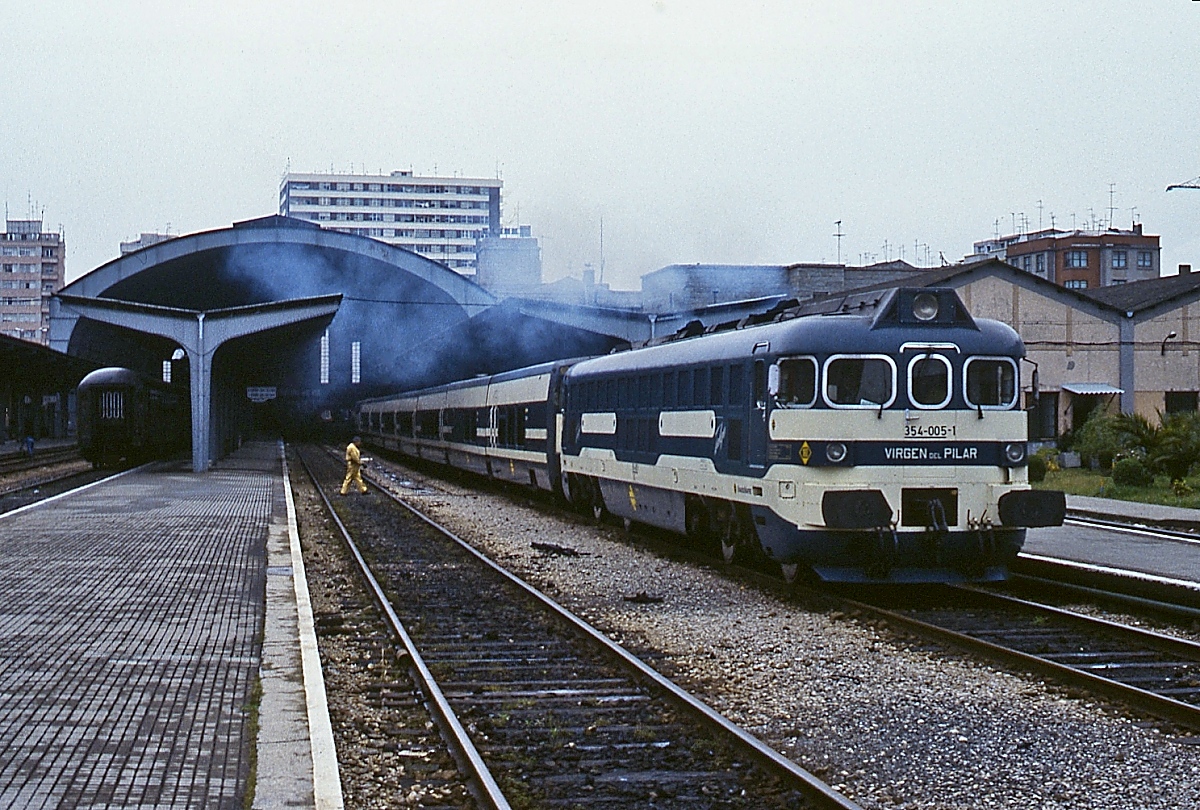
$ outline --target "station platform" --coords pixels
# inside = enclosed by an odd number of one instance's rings
[[[1154,537],[1136,530],[1105,530],[1069,525],[1061,527],[1029,530],[1022,553],[1024,557],[1063,559],[1103,572],[1116,571],[1137,571],[1145,578],[1200,591],[1200,510],[1156,505],[1112,499],[1067,495],[1068,517],[1088,518],[1136,526],[1167,529],[1179,532],[1198,532],[1195,539]]]
[[[282,448],[274,443],[252,443],[200,475],[186,463],[157,463],[0,517],[0,808],[243,808],[253,791],[253,807],[341,807],[341,795],[289,486],[284,487]]]

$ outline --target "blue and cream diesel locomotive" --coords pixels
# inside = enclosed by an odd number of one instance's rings
[[[1061,493],[1030,490],[1027,475],[1027,416],[1019,406],[1022,341],[1010,327],[994,320],[973,319],[951,289],[901,288],[795,306],[709,330],[692,328],[654,345],[600,357],[563,361],[359,403],[359,428],[368,441],[406,454],[553,491],[581,508],[671,530],[722,551],[727,560],[764,556],[777,562],[789,579],[802,570],[827,581],[913,583],[1003,579],[1031,527],[1062,524],[1066,504]]]

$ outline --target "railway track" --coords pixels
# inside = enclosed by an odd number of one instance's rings
[[[382,602],[418,681],[481,807],[857,807],[819,780],[708,709],[596,631],[407,506],[375,489],[370,497],[333,498],[330,509]],[[304,449],[300,455],[312,471],[314,483],[341,480],[341,463],[327,453]]]
[[[72,445],[37,450],[31,459],[23,453],[11,453],[0,457],[0,475],[44,467],[81,458],[77,447]]]
[[[932,591],[919,602],[909,593],[901,604],[889,604],[885,598],[864,602],[848,600],[855,608],[886,619],[892,626],[952,644],[1017,667],[1106,696],[1184,727],[1200,731],[1200,643],[1077,613],[1057,607],[962,585]]]
[[[37,477],[0,492],[0,515],[14,510],[64,493],[114,475],[113,470],[95,470],[90,468],[57,475],[46,475]]]

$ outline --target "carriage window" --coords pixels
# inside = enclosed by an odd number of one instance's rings
[[[734,405],[740,404],[743,396],[743,383],[744,367],[740,364],[734,364],[729,367],[729,404]]]
[[[780,374],[779,391],[775,401],[782,407],[809,407],[815,403],[817,392],[817,364],[813,357],[783,359],[779,363]]]
[[[894,400],[894,368],[888,357],[835,357],[828,361],[825,367],[825,398],[830,405],[844,407],[877,407],[889,405]]]
[[[714,406],[720,405],[724,403],[724,373],[725,369],[723,366],[715,367],[711,370],[710,385],[710,404]]]
[[[951,394],[950,381],[951,366],[948,359],[940,355],[925,354],[914,358],[908,366],[910,400],[916,408],[942,408],[949,402]]]
[[[966,401],[970,407],[999,408],[1010,408],[1015,405],[1017,397],[1017,370],[1014,362],[1008,358],[976,358],[967,359],[965,373]]]
[[[694,371],[694,383],[692,401],[693,406],[702,406],[706,404],[706,398],[708,394],[708,368],[699,368]]]

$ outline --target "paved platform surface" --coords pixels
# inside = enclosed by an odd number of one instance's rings
[[[1029,530],[1023,553],[1069,560],[1095,566],[1136,571],[1150,576],[1200,585],[1200,535],[1193,541],[1158,538],[1135,532],[1104,530],[1067,525],[1062,527]],[[1181,530],[1193,527],[1200,529],[1200,510],[1171,507],[1108,499],[1067,495],[1068,517],[1075,515]]]
[[[241,808],[250,775],[252,689],[262,661],[269,528],[288,525],[278,449],[274,444],[250,445],[206,474],[192,474],[187,463],[154,465],[43,505],[0,517],[0,807]],[[282,796],[279,804],[312,806],[311,758],[306,793],[299,802]],[[307,746],[307,727],[301,724],[299,742]],[[302,782],[305,774],[292,772],[290,782]]]

